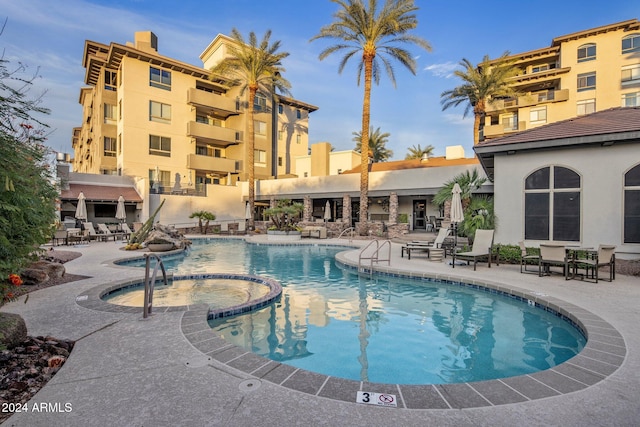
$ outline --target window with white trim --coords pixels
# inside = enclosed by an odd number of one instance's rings
[[[158,102],[154,101],[150,101],[149,106],[149,120],[162,123],[170,124],[171,120],[171,105]]]
[[[255,120],[254,121],[254,134],[257,135],[262,135],[266,136],[267,132],[267,126],[266,122]]]
[[[171,153],[171,138],[154,135],[149,135],[149,155],[157,155],[161,156],[170,157]]]
[[[281,141],[283,140],[284,136],[284,131],[280,130],[278,132],[278,140]]]
[[[116,157],[117,142],[116,138],[108,137],[104,137],[104,152],[103,152],[105,157]]]
[[[578,62],[583,62],[597,59],[596,58],[596,45],[592,43],[586,44],[579,47],[577,51],[577,58]]]
[[[526,177],[524,193],[525,201],[524,223],[525,239],[529,240],[580,241],[581,206],[580,202],[581,188],[581,177],[573,170],[559,166],[548,166],[535,171]]]
[[[267,101],[266,97],[262,94],[260,93],[256,93],[254,99],[254,111],[259,112],[266,112],[267,110]]]
[[[622,52],[623,54],[627,53],[631,53],[640,51],[640,34],[633,34],[625,36],[622,40]]]
[[[150,66],[150,86],[166,90],[171,90],[171,72],[166,70],[161,69],[156,67]]]
[[[105,89],[107,90],[116,91],[117,81],[117,72],[108,70],[104,70]]]
[[[622,67],[621,78],[621,82],[622,86],[631,85],[640,83],[640,64],[631,65]]]
[[[640,243],[640,164],[625,172],[624,183],[624,243]]]
[[[640,92],[634,92],[632,93],[623,94],[622,96],[622,107],[636,107],[640,106]]]
[[[591,90],[595,89],[596,85],[596,72],[590,72],[588,73],[578,74],[577,79],[577,89],[579,92],[582,91]]]
[[[543,107],[539,107],[533,108],[530,110],[530,123],[533,124],[541,124],[546,123],[547,119],[547,108],[548,107],[544,106]]]
[[[259,166],[266,166],[267,160],[267,155],[266,151],[262,150],[255,149],[254,152],[254,165]]]
[[[112,104],[109,104],[105,103],[103,109],[104,107],[104,123],[107,124],[115,124],[116,122],[116,106]]]
[[[300,134],[296,134],[296,144],[301,144],[302,140],[302,136]]]
[[[577,104],[577,115],[579,116],[593,113],[596,111],[595,108],[595,99],[589,99],[587,100],[578,101]]]
[[[517,130],[518,128],[518,117],[516,113],[511,113],[513,114],[509,114],[501,116],[500,119],[503,126],[504,131]]]

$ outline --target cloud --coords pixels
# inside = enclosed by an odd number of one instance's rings
[[[431,72],[434,76],[439,77],[449,78],[453,77],[453,72],[458,66],[458,64],[449,61],[444,63],[438,64],[434,64],[426,66],[423,70]]]

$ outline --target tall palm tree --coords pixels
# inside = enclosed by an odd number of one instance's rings
[[[418,159],[422,159],[425,155],[430,158],[433,154],[434,148],[432,145],[428,145],[425,147],[423,149],[419,143],[417,146],[413,145],[413,146],[408,148],[408,152],[404,160]]]
[[[271,30],[267,30],[259,44],[255,32],[250,32],[247,44],[238,30],[234,28],[231,33],[231,37],[236,44],[229,46],[229,56],[212,68],[211,73],[213,78],[220,76],[230,79],[232,83],[241,86],[241,96],[248,90],[247,107],[247,119],[246,154],[248,173],[248,199],[251,212],[254,212],[255,200],[255,184],[254,155],[255,140],[254,127],[254,101],[257,92],[271,93],[276,90],[283,94],[289,94],[290,84],[282,75],[286,71],[282,65],[282,60],[290,55],[286,52],[278,52],[280,45],[280,41],[270,42]],[[254,228],[254,220],[253,216],[248,220],[250,229]]]
[[[476,168],[472,172],[466,171],[455,176],[451,179],[444,183],[443,187],[433,196],[433,203],[437,205],[443,205],[447,200],[451,200],[452,196],[452,189],[457,182],[461,189],[461,198],[464,211],[467,208],[471,200],[473,192],[477,190],[486,182],[487,178],[480,176]]]
[[[320,61],[339,50],[345,52],[338,68],[341,74],[348,60],[360,53],[357,78],[358,86],[364,72],[364,98],[363,102],[361,140],[369,141],[371,84],[373,79],[378,85],[381,72],[380,61],[395,87],[395,76],[390,59],[397,60],[415,75],[417,63],[409,51],[398,45],[407,43],[417,45],[429,51],[431,47],[427,41],[408,32],[417,27],[418,22],[415,13],[418,9],[412,0],[387,0],[379,11],[377,0],[370,0],[366,3],[362,0],[331,0],[341,7],[334,15],[335,21],[321,28],[320,33],[310,40],[323,38],[336,39],[338,43],[323,50],[319,55]],[[368,211],[368,167],[369,159],[367,150],[361,150],[360,209],[359,221],[362,226],[361,231],[366,231]]]
[[[387,161],[393,155],[393,151],[386,148],[386,144],[390,135],[389,133],[381,133],[379,126],[374,132],[372,125],[369,132],[368,156],[374,163]],[[362,153],[361,132],[353,132],[354,137],[353,140],[357,142],[355,151]]]
[[[517,74],[519,70],[512,62],[508,60],[509,52],[506,52],[496,60],[490,60],[488,55],[485,55],[480,65],[476,66],[464,57],[460,63],[463,69],[454,71],[454,75],[461,79],[463,83],[453,89],[442,92],[441,97],[442,111],[465,103],[464,118],[472,109],[474,116],[474,145],[479,143],[480,128],[483,124],[487,103],[492,104],[499,99],[516,96],[517,92],[509,85],[509,79]]]

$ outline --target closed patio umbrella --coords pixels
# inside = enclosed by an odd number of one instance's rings
[[[124,197],[121,194],[118,199],[117,207],[116,212],[115,218],[121,221],[121,222],[125,222],[126,218],[125,201]]]
[[[457,230],[458,224],[464,220],[464,214],[461,199],[461,189],[458,183],[455,183],[452,190],[451,209],[451,221],[454,228],[454,239],[453,260],[453,264],[455,264],[455,255],[457,244]]]
[[[75,219],[80,220],[86,221],[87,219],[87,212],[85,198],[83,192],[80,192],[78,196],[78,201],[75,214]]]
[[[331,212],[331,208],[330,201],[327,201],[326,204],[324,212],[324,218],[325,222],[331,220],[332,216]]]

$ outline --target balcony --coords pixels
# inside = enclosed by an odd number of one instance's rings
[[[187,123],[187,136],[194,138],[202,142],[219,146],[224,147],[242,142],[242,132],[232,129],[192,121]]]
[[[526,130],[526,122],[520,120],[517,127],[501,124],[486,126],[484,128],[483,134],[485,138],[494,138],[504,136],[509,134]]]
[[[189,88],[187,95],[187,102],[192,105],[206,109],[210,109],[216,115],[226,119],[228,117],[232,115],[236,115],[240,113],[239,106],[235,99],[233,99],[207,91],[194,88]]]
[[[498,100],[492,104],[487,104],[486,109],[486,113],[503,112],[513,110],[524,107],[547,103],[565,101],[569,99],[569,89],[563,89],[561,90],[550,90],[542,92],[538,92],[527,95],[520,96],[516,99],[504,100]]]
[[[227,173],[236,173],[236,161],[231,159],[192,154],[187,155],[187,168],[190,169],[210,172]]]

